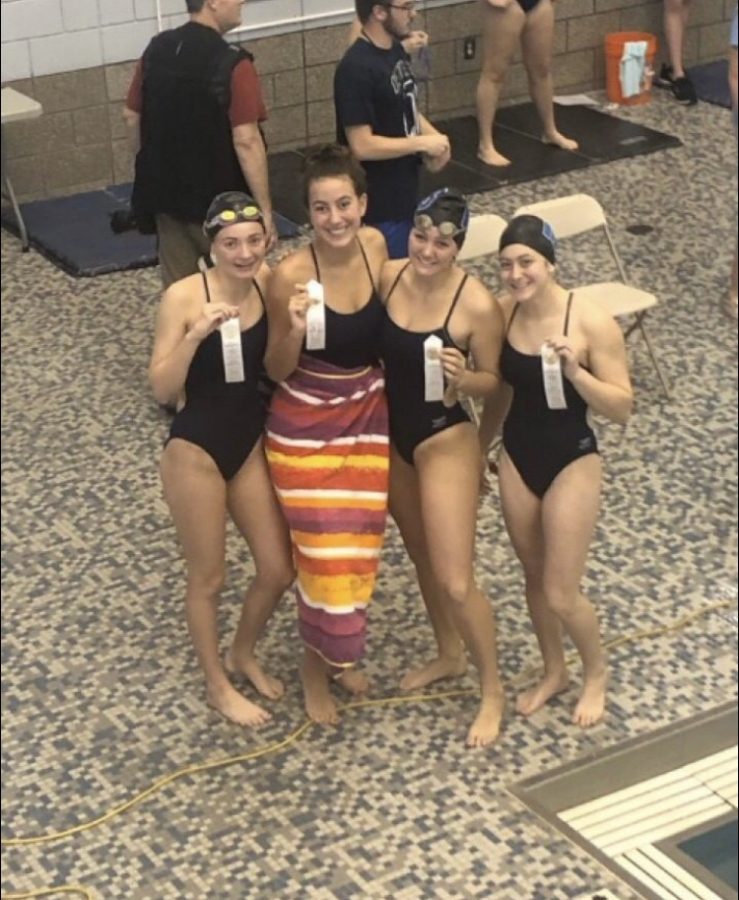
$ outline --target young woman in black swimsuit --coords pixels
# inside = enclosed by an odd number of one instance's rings
[[[210,240],[213,268],[176,282],[165,292],[160,305],[149,375],[156,399],[166,404],[185,390],[186,403],[174,418],[160,464],[165,497],[173,517],[187,565],[186,613],[189,631],[205,678],[208,703],[226,718],[240,725],[259,726],[271,716],[235,690],[227,675],[237,672],[246,676],[263,696],[275,700],[283,693],[283,684],[263,671],[254,654],[255,644],[276,604],[294,577],[286,527],[271,483],[261,440],[265,416],[258,392],[258,380],[267,341],[267,323],[263,301],[270,270],[265,266],[266,236],[262,214],[250,197],[236,191],[216,196],[209,209],[203,229]],[[248,543],[256,573],[247,591],[236,635],[223,663],[219,654],[216,604],[224,581],[227,513]],[[221,325],[238,319],[238,327],[230,340],[222,332]]]
[[[490,166],[508,166],[511,161],[496,149],[493,142],[493,126],[501,91],[507,71],[516,50],[520,44],[529,85],[529,91],[542,123],[542,135],[544,141],[567,150],[577,150],[577,142],[561,134],[557,129],[554,116],[553,83],[551,70],[554,38],[554,13],[553,0],[480,0],[483,7],[482,39],[483,43],[483,63],[477,90],[477,107],[479,134],[478,157]]]
[[[633,402],[623,336],[616,322],[594,304],[578,303],[577,292],[569,292],[556,281],[554,237],[549,226],[536,216],[519,216],[511,221],[500,239],[501,279],[508,292],[500,301],[507,328],[499,365],[505,385],[486,405],[481,422],[481,442],[485,450],[497,430],[496,410],[509,408],[503,429],[503,450],[499,464],[500,494],[505,523],[525,573],[527,602],[544,662],[544,676],[539,684],[518,696],[517,710],[529,716],[569,684],[562,640],[562,628],[569,634],[583,661],[583,686],[572,720],[585,728],[597,722],[604,714],[607,671],[595,609],[579,590],[600,504],[601,462],[595,438],[587,420],[588,408],[620,424],[628,420]]]
[[[457,399],[457,392],[474,397],[485,396],[497,387],[502,321],[494,300],[481,282],[465,273],[455,262],[465,236],[469,215],[464,199],[444,188],[420,202],[409,241],[409,259],[388,262],[383,269],[381,290],[387,301],[382,347],[390,415],[391,455],[390,480],[390,508],[414,565],[439,646],[439,658],[403,679],[402,688],[416,689],[438,679],[465,671],[465,644],[479,672],[482,697],[480,709],[466,736],[469,746],[484,746],[496,740],[505,703],[497,669],[495,627],[491,607],[474,583],[473,562],[479,486],[478,447],[475,427]],[[442,401],[429,399],[424,386],[428,338],[438,339],[446,389]],[[473,355],[475,369],[467,369],[467,356]]]

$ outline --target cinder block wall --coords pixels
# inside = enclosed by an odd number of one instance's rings
[[[27,79],[9,84],[43,104],[44,113],[40,119],[4,126],[8,165],[17,194],[23,199],[59,196],[132,180],[132,159],[121,111],[135,62],[131,62]],[[260,39],[247,44],[255,55],[270,115],[266,130],[271,150],[276,151],[334,138],[332,82],[334,68],[345,47],[347,27],[342,25]],[[662,0],[556,0],[555,71],[556,90],[574,92],[605,87],[603,35],[616,31],[646,31],[657,35],[661,45]],[[479,62],[480,11],[477,0],[422,12],[416,22],[431,35],[432,79],[423,94],[424,109],[431,120],[473,113]],[[736,0],[700,0],[691,4],[686,56],[688,65],[719,58],[727,54],[730,22]],[[507,103],[527,97],[526,77],[520,59],[516,58],[509,71],[504,96]],[[477,55],[472,61],[463,59],[463,41],[471,35],[477,38]]]

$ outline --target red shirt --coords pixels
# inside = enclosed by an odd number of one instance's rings
[[[244,58],[234,67],[231,77],[231,99],[228,113],[232,128],[246,124],[264,121],[267,117],[266,107],[263,100],[260,81],[252,61]],[[142,62],[139,58],[127,95],[125,103],[128,108],[140,114],[142,110]]]

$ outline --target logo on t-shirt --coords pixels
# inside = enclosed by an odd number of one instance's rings
[[[405,59],[399,59],[396,64],[391,75],[391,85],[396,96],[402,96],[404,103],[403,117],[405,134],[407,136],[417,135],[419,131],[417,109],[417,92],[416,83],[409,62]]]

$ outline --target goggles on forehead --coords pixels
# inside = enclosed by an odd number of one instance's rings
[[[414,216],[414,226],[422,230],[427,230],[433,227],[437,228],[440,234],[444,237],[453,237],[461,233],[465,232],[466,228],[462,225],[450,221],[434,222],[430,215],[423,213],[419,213]]]
[[[209,230],[219,226],[224,227],[235,223],[240,220],[246,222],[256,221],[263,222],[263,217],[261,209],[254,204],[250,204],[240,208],[229,208],[222,211],[212,218],[204,223],[204,229]]]

